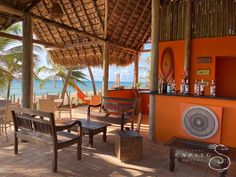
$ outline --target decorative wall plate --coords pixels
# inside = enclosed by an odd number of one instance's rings
[[[162,79],[168,81],[173,77],[174,71],[174,57],[172,49],[170,47],[166,47],[168,48],[165,48],[162,54],[160,66],[160,72]]]
[[[182,125],[186,131],[187,133],[196,138],[204,139],[208,139],[214,136],[218,130],[219,124],[218,125],[218,120],[214,112],[207,108],[208,107],[200,106],[193,106],[185,110],[182,116]]]

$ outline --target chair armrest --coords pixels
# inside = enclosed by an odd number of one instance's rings
[[[80,128],[82,133],[82,125],[80,121],[75,121],[72,123],[64,125],[56,126],[56,131],[68,130],[72,127],[76,125],[78,125]]]
[[[87,111],[87,115],[90,116],[90,111],[91,107],[101,107],[102,104],[97,104],[99,105],[89,105]]]

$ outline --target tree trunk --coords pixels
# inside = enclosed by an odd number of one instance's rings
[[[93,88],[94,95],[97,95],[96,89],[96,85],[94,79],[92,71],[89,65],[88,67],[87,67],[89,72],[92,84]]]
[[[64,83],[63,90],[62,89],[61,99],[65,100],[64,99],[67,87],[69,83],[70,78],[72,73],[72,69],[69,69],[68,72],[67,77]]]
[[[10,94],[11,84],[11,80],[9,78],[7,86],[7,100],[9,100]]]

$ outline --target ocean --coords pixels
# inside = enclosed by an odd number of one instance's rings
[[[54,83],[55,82],[51,80],[46,82],[41,89],[39,88],[40,82],[40,81],[35,80],[34,83],[34,92],[36,96],[46,95],[48,93],[61,93],[63,87],[63,83],[62,80],[57,80],[55,85]],[[21,97],[22,93],[21,94],[22,90],[21,80],[13,80],[11,87],[10,95],[12,96],[14,95],[17,97]],[[84,81],[85,85],[81,84],[82,83],[77,83],[78,87],[84,92],[92,92],[93,90],[91,81]],[[102,81],[95,81],[97,91],[101,91],[102,89]],[[123,86],[128,87],[132,87],[133,83],[131,82],[121,82],[120,85]],[[0,97],[6,97],[6,89],[1,89],[0,92]],[[67,91],[73,93],[77,91],[71,87],[68,86]],[[108,87],[111,88],[114,84],[116,82],[110,81]]]

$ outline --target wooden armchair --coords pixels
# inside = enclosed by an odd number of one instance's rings
[[[135,109],[136,107],[136,99],[127,99],[121,98],[107,97],[103,97],[102,100],[101,104],[95,105],[90,105],[88,106],[87,117],[89,119],[93,119],[97,120],[111,123],[115,124],[119,124],[121,126],[121,130],[124,130],[124,125],[129,122],[131,123],[131,128],[133,131],[133,125],[134,121],[133,121]],[[100,107],[100,111],[98,112],[92,112],[91,109],[96,107]]]
[[[12,112],[15,130],[14,131],[15,136],[14,137],[14,153],[18,155],[18,138],[19,138],[28,142],[36,144],[37,146],[41,146],[51,148],[53,152],[52,169],[53,173],[57,171],[57,156],[58,156],[57,152],[58,150],[72,145],[77,143],[77,159],[80,161],[81,157],[82,127],[80,121],[74,121],[70,124],[63,126],[56,127],[55,123],[54,114],[52,113],[45,112],[28,109],[22,108],[13,108]],[[63,131],[69,129],[76,125],[79,127],[78,134],[76,135],[69,132]]]

